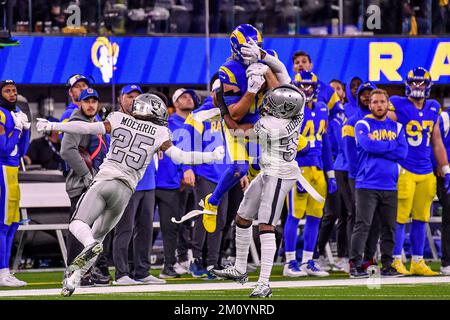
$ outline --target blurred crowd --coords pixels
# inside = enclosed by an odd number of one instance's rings
[[[24,32],[55,33],[145,34],[162,33],[205,33],[206,1],[182,0],[102,0],[95,1],[79,0],[75,1],[63,0],[31,0],[32,7],[30,12],[29,0],[8,0],[13,6],[8,10],[12,11],[11,31]],[[244,23],[251,23],[267,34],[338,34],[339,14],[338,1],[316,0],[212,0],[208,1],[209,12],[209,33],[229,33],[237,25]],[[410,35],[445,34],[450,32],[449,13],[449,0],[343,0],[343,34],[357,34],[363,32],[372,32],[376,34],[406,34]],[[80,25],[76,28],[67,28],[67,20],[75,12],[69,8],[75,4],[80,8],[81,16]],[[379,18],[373,16],[372,4],[380,8],[380,28],[371,28],[367,22]]]

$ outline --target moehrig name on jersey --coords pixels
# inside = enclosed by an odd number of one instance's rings
[[[131,128],[138,131],[144,132],[153,135],[157,134],[156,133],[156,128],[148,123],[140,123],[128,117],[124,116],[121,121],[121,124]]]

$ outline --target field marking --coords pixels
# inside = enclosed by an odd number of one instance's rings
[[[148,285],[130,286],[114,286],[86,288],[77,288],[74,294],[78,295],[89,294],[107,294],[130,293],[167,292],[188,291],[227,290],[252,289],[256,284],[256,282],[251,282],[241,285],[231,282],[203,283],[181,284]],[[334,280],[314,280],[292,281],[276,281],[271,283],[271,288],[302,288],[311,287],[348,286],[365,286],[368,284],[373,285],[372,279],[358,279],[338,279]],[[380,285],[418,284],[450,284],[450,276],[444,277],[413,277],[395,278],[391,279],[387,278],[380,278]],[[9,290],[0,291],[0,297],[48,296],[55,295],[60,295],[61,289],[58,288],[54,289]]]

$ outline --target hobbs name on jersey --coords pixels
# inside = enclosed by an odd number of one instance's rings
[[[121,125],[124,125],[138,131],[144,132],[153,135],[157,134],[156,133],[157,128],[147,123],[140,123],[128,117],[124,116],[121,121]]]
[[[286,129],[289,135],[290,134],[295,130],[299,130],[298,129],[301,125],[303,120],[303,116],[299,115],[292,119],[292,121],[288,123],[287,127],[286,125]]]

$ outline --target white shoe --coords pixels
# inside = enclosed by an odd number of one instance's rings
[[[130,278],[129,276],[124,276],[114,281],[113,280],[113,285],[125,286],[126,285],[137,285],[142,284],[142,283]]]
[[[151,275],[147,276],[147,277],[140,279],[135,280],[141,284],[165,284],[166,282],[166,280],[157,278]]]
[[[185,274],[189,273],[189,269],[190,263],[189,261],[185,261],[180,263],[179,262],[175,263],[173,267],[174,267],[175,272],[181,275],[181,274]]]
[[[329,271],[331,270],[331,266],[329,261],[327,257],[320,255],[318,261],[319,268],[325,271]]]
[[[290,261],[284,265],[283,272],[283,276],[288,277],[304,277],[308,275],[308,274],[300,269],[299,264],[297,260],[292,260]]]
[[[441,274],[446,276],[450,276],[450,266],[443,267],[441,266],[440,270]]]
[[[5,287],[21,287],[27,285],[27,283],[19,280],[13,276],[12,275],[8,275],[6,276],[0,277],[0,287],[4,286]],[[26,284],[23,284],[24,283]]]
[[[320,277],[324,277],[329,276],[329,273],[323,270],[318,266],[314,260],[310,260],[305,263],[302,263],[300,269],[305,272],[310,276]]]
[[[27,282],[20,280],[19,279],[14,276],[16,275],[10,274],[9,277],[10,277],[12,281],[14,281],[20,286],[27,286]]]
[[[335,271],[349,273],[349,263],[347,258],[338,258],[332,270]]]

